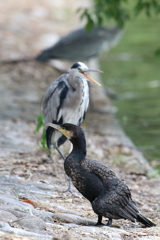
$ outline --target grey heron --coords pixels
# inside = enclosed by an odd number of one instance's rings
[[[116,45],[122,36],[123,30],[121,29],[117,26],[111,28],[100,26],[95,26],[92,30],[91,32],[87,32],[84,27],[77,30],[71,32],[65,36],[61,38],[60,39],[56,44],[51,47],[48,48],[41,52],[36,58],[37,61],[45,62],[50,60],[53,59],[57,59],[73,61],[78,61],[89,60],[90,58],[98,56],[102,51],[107,50]]]
[[[47,90],[44,96],[43,103],[43,111],[44,115],[45,123],[50,122],[55,124],[72,123],[79,126],[83,122],[89,103],[89,89],[88,85],[87,80],[89,80],[99,85],[101,85],[85,73],[91,71],[98,72],[102,72],[99,70],[88,68],[85,64],[81,62],[77,62],[71,67],[68,73],[63,74],[59,77],[53,81]],[[65,136],[58,131],[48,126],[46,130],[46,135],[47,145],[50,150],[53,146],[57,150],[63,159],[65,159],[62,153],[59,148],[67,139]]]

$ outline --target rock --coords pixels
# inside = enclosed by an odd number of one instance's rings
[[[6,175],[2,175],[1,177],[0,175],[0,184],[4,184],[6,187],[8,182],[8,184],[11,184],[18,183],[19,182],[23,182],[24,180],[25,179],[17,176],[15,177]],[[7,185],[9,186],[11,185]]]
[[[54,188],[54,186],[47,184],[46,184],[39,182],[30,182],[28,183],[24,183],[25,186],[29,186],[29,187],[33,186],[35,188],[36,187],[42,190],[53,190]]]
[[[67,234],[62,234],[58,237],[53,237],[53,239],[51,240],[63,240],[61,239],[66,240],[72,240],[72,239],[70,235],[66,233]]]
[[[19,200],[12,198],[14,197],[10,198],[12,197],[7,197],[3,195],[4,196],[0,196],[0,203],[6,205],[11,205],[12,207],[12,205],[25,208],[29,209],[33,209],[34,207],[31,205],[27,203],[19,201]]]
[[[17,217],[11,213],[7,211],[1,210],[0,211],[0,221],[4,222],[13,221],[17,219]]]
[[[7,211],[11,213],[18,218],[24,217],[31,214],[30,213],[30,212],[28,208],[26,209],[27,208],[22,208],[12,205],[14,206],[2,205],[4,206],[0,206],[0,209],[3,210]]]
[[[32,232],[27,231],[20,229],[9,227],[11,228],[5,228],[1,229],[1,232],[7,233],[7,237],[8,235],[9,234],[18,235],[20,236],[27,237],[26,240],[28,240],[31,236],[32,240],[34,237],[34,239],[43,240],[51,240],[53,239],[52,236],[45,234],[47,235],[41,234],[40,234]],[[12,239],[10,238],[6,239],[8,240]],[[5,239],[4,236],[3,239]],[[26,238],[21,238],[24,239]]]
[[[5,228],[9,227],[10,229],[10,225],[8,223],[0,221],[0,228]]]
[[[15,223],[19,226],[23,228],[25,228],[29,230],[39,231],[46,230],[46,225],[45,223],[41,218],[33,216],[29,216],[27,217],[21,218],[17,220],[16,220],[12,223],[16,224]]]
[[[120,230],[118,229],[113,227],[111,228],[106,226],[100,227],[91,227],[82,226],[78,227],[77,231],[78,231],[82,234],[84,233],[86,236],[88,234],[93,235],[94,233],[94,236],[102,236],[103,234],[104,238],[104,239],[108,239],[121,240],[122,238],[121,239],[121,234],[125,234],[127,236],[131,235],[126,231],[122,230]]]
[[[81,224],[84,225],[95,225],[96,223],[96,221],[89,219],[84,218],[76,215],[63,213],[53,213],[53,219],[58,220],[63,222],[64,220],[64,222],[73,223],[81,225]]]
[[[59,212],[70,213],[75,215],[79,215],[80,217],[81,213],[80,212],[70,209],[68,209],[62,206],[57,204],[56,206],[54,205],[55,206],[51,206],[56,209],[58,209]]]
[[[40,210],[34,209],[32,212],[34,216],[40,217],[44,222],[50,223],[54,223],[52,216],[53,216],[53,213],[42,210]]]

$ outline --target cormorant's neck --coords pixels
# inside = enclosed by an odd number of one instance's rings
[[[87,151],[86,150],[86,141],[84,135],[83,137],[83,133],[80,137],[81,138],[72,138],[71,141],[73,145],[73,149],[71,153],[72,154],[76,154],[77,158],[77,161],[79,158],[79,161],[85,158],[86,156]]]

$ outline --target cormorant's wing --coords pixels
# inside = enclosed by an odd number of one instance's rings
[[[134,202],[132,201],[129,187],[127,186],[125,182],[117,178],[116,174],[110,169],[106,166],[97,161],[93,160],[86,159],[82,164],[85,169],[90,172],[94,174],[100,179],[103,184],[103,190],[104,190],[101,195],[95,199],[92,203],[93,210],[99,215],[104,216],[111,218],[121,218],[130,219],[132,222],[137,217],[138,211],[138,210]]]
[[[123,181],[119,180],[119,184],[118,182],[113,188],[108,191],[102,196],[100,196],[93,201],[92,204],[93,210],[98,214],[109,218],[113,218],[117,219],[121,218],[128,219],[134,222],[135,219],[137,218],[138,210],[134,202],[132,201],[130,191],[127,185]]]
[[[103,184],[104,189],[107,191],[109,190],[120,181],[117,177],[115,173],[109,168],[105,165],[95,160],[88,159],[84,159],[86,160],[82,162],[82,166],[88,171],[94,174],[100,179]]]

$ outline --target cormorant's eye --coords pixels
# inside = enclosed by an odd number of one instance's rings
[[[62,127],[62,130],[66,130],[65,127]]]

